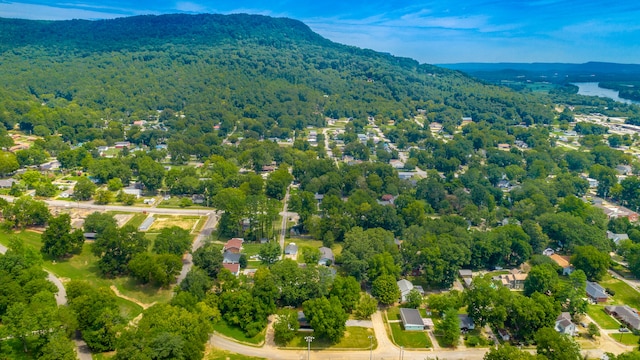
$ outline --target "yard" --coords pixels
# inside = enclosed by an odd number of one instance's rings
[[[617,341],[625,345],[634,346],[638,345],[638,341],[640,340],[639,336],[629,332],[628,333],[610,334],[610,337],[616,341]]]
[[[618,304],[625,304],[633,308],[640,308],[640,293],[635,289],[618,279],[615,279],[608,275],[602,280],[598,283],[605,288],[608,288],[616,292],[613,298],[614,302]]]
[[[72,280],[81,280],[86,281],[96,286],[109,287],[113,285],[121,294],[134,299],[139,303],[146,304],[151,304],[155,302],[168,302],[173,294],[170,289],[160,289],[152,286],[139,284],[134,280],[128,277],[123,277],[112,279],[106,279],[101,276],[97,267],[97,262],[98,258],[91,253],[89,243],[85,243],[82,252],[68,259],[60,261],[55,261],[45,258],[42,266],[53,273],[64,282]],[[11,238],[15,237],[24,241],[25,245],[33,248],[39,250],[41,246],[40,235],[41,234],[29,231],[19,232],[21,233],[8,234],[4,232],[0,232],[0,243],[8,245]],[[133,318],[142,312],[142,307],[134,302],[119,298],[119,304],[121,309],[122,315],[129,319]]]
[[[214,331],[219,333],[225,336],[236,340],[243,343],[254,346],[259,346],[264,343],[265,337],[266,329],[254,337],[250,338],[246,336],[244,332],[239,328],[231,326],[221,319],[213,327]]]
[[[311,349],[369,349],[371,345],[369,336],[373,335],[372,342],[374,350],[377,346],[377,341],[374,333],[372,329],[361,327],[347,327],[344,335],[338,343],[334,344],[322,339],[315,337],[311,344]],[[299,331],[294,338],[287,344],[286,348],[307,348],[305,337],[313,334],[313,332]]]
[[[425,331],[404,331],[400,322],[389,323],[393,339],[396,345],[405,347],[406,348],[431,348],[432,346],[430,339],[428,335]]]
[[[402,326],[400,312],[400,307],[389,307],[386,312],[386,317],[385,321],[389,327],[387,332],[391,335],[391,339],[397,346],[403,346],[407,348],[431,348],[432,344],[429,335],[424,331],[405,331]]]
[[[266,358],[260,358],[248,356],[227,351],[211,347],[205,351],[205,360],[232,360],[230,359],[237,360],[261,360]]]
[[[597,323],[604,329],[618,329],[620,326],[619,322],[618,322],[604,311],[604,306],[600,305],[593,305],[589,304],[587,310],[587,314]]]
[[[200,219],[200,216],[181,216],[159,215],[155,215],[155,221],[151,226],[148,231],[151,232],[160,231],[161,229],[176,226],[186,230],[191,231],[193,230]]]

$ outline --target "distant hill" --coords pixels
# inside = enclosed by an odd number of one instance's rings
[[[179,137],[190,143],[199,142],[197,138],[213,132],[214,124],[223,135],[240,122],[244,137],[286,137],[295,129],[323,125],[326,117],[351,117],[365,119],[370,115],[383,120],[401,120],[417,114],[418,109],[427,111],[430,121],[459,122],[463,116],[512,123],[527,122],[548,122],[553,116],[541,98],[526,96],[502,87],[489,86],[461,73],[408,59],[335,43],[316,34],[300,21],[254,15],[181,15],[140,16],[108,20],[41,21],[0,19],[0,77],[4,85],[0,89],[0,121],[10,128],[17,122],[22,129],[42,133],[64,133],[64,138],[74,141],[89,141],[100,136],[96,129],[104,125],[103,118],[114,119],[127,123],[157,115],[157,110],[169,109],[181,112],[182,117],[167,117],[165,124],[169,133],[156,136]]]

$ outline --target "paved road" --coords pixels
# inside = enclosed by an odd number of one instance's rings
[[[95,205],[92,201],[84,202],[75,202],[60,200],[44,200],[44,202],[53,208],[71,208],[100,211],[111,211],[134,212],[154,214],[190,215],[201,215],[214,210],[212,209],[193,209],[171,208],[163,208],[145,207],[131,206],[109,205]],[[0,195],[0,197],[10,202],[14,201],[14,197],[4,195]]]
[[[210,236],[214,230],[217,224],[218,217],[217,212],[213,211],[206,214],[207,218],[205,224],[193,243],[192,245],[191,252],[186,255],[183,260],[183,266],[179,275],[177,278],[176,284],[180,284],[184,279],[193,266],[193,260],[192,253],[198,249],[203,246],[206,241]]]

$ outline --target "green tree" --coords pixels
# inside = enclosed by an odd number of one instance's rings
[[[3,215],[8,224],[10,224],[18,228],[24,228],[28,226],[40,226],[45,224],[48,220],[50,216],[49,210],[46,204],[42,201],[35,200],[29,196],[23,196],[15,200],[12,205],[6,206],[3,210]]]
[[[157,284],[162,287],[167,286],[173,281],[180,271],[182,267],[182,261],[180,256],[171,253],[153,254],[142,252],[134,255],[128,263],[128,268],[132,276],[144,283],[152,282]]]
[[[526,351],[517,348],[508,344],[503,344],[496,347],[492,347],[484,356],[483,360],[535,360],[533,359],[543,360],[543,358],[539,356],[536,356]]]
[[[399,277],[401,270],[400,266],[396,264],[394,259],[392,255],[388,252],[382,252],[374,255],[369,261],[368,279],[371,281],[375,281],[379,276],[386,275],[393,275],[396,279]]]
[[[194,264],[200,268],[205,271],[208,276],[212,278],[216,278],[218,273],[222,267],[222,263],[223,259],[222,250],[220,246],[210,243],[197,249],[193,254],[193,260]]]
[[[103,232],[107,228],[111,226],[116,227],[117,223],[115,219],[112,214],[97,212],[97,211],[88,215],[85,219],[83,226],[85,232],[90,233],[94,233],[98,234]]]
[[[120,229],[113,227],[107,227],[102,233],[97,236],[92,248],[93,254],[101,259],[98,260],[98,267],[102,273],[108,276],[116,276],[125,274],[127,271],[127,265],[134,255],[145,251],[148,246],[148,242],[143,233],[139,232],[131,225],[126,225]]]
[[[299,328],[299,324],[296,311],[284,309],[278,314],[277,319],[274,323],[274,339],[276,343],[281,345],[285,345],[291,340],[295,337],[295,335]]]
[[[119,178],[113,178],[109,180],[108,179],[107,186],[108,190],[114,192],[118,191],[124,187],[124,186],[121,179]]]
[[[186,291],[193,295],[199,301],[203,300],[208,292],[211,288],[212,284],[211,280],[205,271],[197,267],[193,267],[187,274],[184,279],[180,284],[181,291]]]
[[[86,177],[81,177],[77,182],[74,187],[74,191],[73,195],[77,200],[84,201],[91,199],[96,189],[96,185],[90,180]]]
[[[280,200],[284,199],[286,192],[287,188],[293,179],[293,177],[284,165],[277,170],[269,174],[266,181],[265,188],[265,194],[270,197]]]
[[[314,299],[303,302],[303,311],[315,333],[318,337],[326,339],[334,343],[338,342],[344,335],[346,328],[346,322],[348,318],[348,314],[344,310],[339,300],[335,296],[328,299],[324,297]]]
[[[44,360],[73,360],[77,359],[74,346],[68,337],[63,333],[59,331],[56,331],[48,336],[47,342],[41,349],[41,354],[37,359]]]
[[[460,335],[460,331],[458,313],[456,309],[449,309],[445,311],[442,321],[437,322],[435,326],[435,331],[440,334],[442,341],[442,345],[449,347],[454,347],[458,344]]]
[[[610,257],[607,253],[600,251],[593,246],[587,245],[585,246],[576,246],[574,249],[574,254],[571,258],[572,263],[575,267],[577,269],[583,270],[587,277],[591,281],[599,281],[606,274],[610,264]]]
[[[588,333],[591,338],[596,338],[594,337],[600,336],[600,332],[598,327],[595,323],[591,322],[588,326]]]
[[[80,252],[84,243],[84,236],[82,230],[78,229],[72,231],[70,214],[62,214],[57,217],[50,218],[47,229],[42,233],[41,237],[42,243],[41,252],[55,258],[60,258],[69,254]]]
[[[418,308],[422,305],[423,299],[422,295],[418,290],[414,289],[412,289],[407,296],[407,300],[405,304],[405,305],[410,308]]]
[[[107,190],[102,189],[98,189],[95,193],[94,199],[94,203],[98,205],[105,205],[110,203],[114,201],[114,196],[112,192]]]
[[[20,166],[16,157],[14,154],[6,151],[0,151],[0,176],[5,176],[17,170]]]
[[[385,305],[390,305],[396,302],[400,297],[400,291],[397,284],[395,276],[391,275],[382,275],[377,278],[372,284],[372,288],[371,292],[373,296],[377,298],[379,302]]]
[[[155,239],[154,244],[153,251],[158,254],[164,254],[166,253],[181,256],[191,247],[192,238],[189,232],[177,226],[171,226],[173,227],[163,228]]]
[[[302,256],[306,265],[314,265],[318,264],[319,259],[320,261],[321,254],[318,248],[312,247],[303,247],[301,253],[302,251]]]
[[[150,157],[144,156],[137,160],[136,164],[138,169],[138,173],[139,179],[143,184],[147,190],[153,193],[162,186],[162,182],[165,175],[165,171],[163,166],[159,163],[155,161]]]
[[[358,319],[368,319],[371,315],[377,311],[377,300],[369,295],[365,293],[360,295],[360,299],[356,305],[355,309],[354,314]]]
[[[259,254],[262,263],[268,265],[274,264],[275,262],[279,260],[282,250],[279,245],[276,241],[269,241],[268,243],[264,244],[260,247]]]
[[[329,294],[339,299],[344,309],[349,314],[355,307],[360,298],[360,285],[355,278],[351,276],[345,277],[339,275],[335,277],[333,283],[332,288]]]
[[[550,360],[578,360],[582,359],[579,345],[571,338],[567,335],[559,333],[552,328],[548,327],[544,327],[536,332],[535,337],[537,354],[545,357]]]
[[[541,264],[543,265],[534,266],[529,273],[524,283],[524,295],[529,296],[535,292],[538,292],[544,294],[548,291],[555,292],[558,285],[558,275],[554,267],[550,264]]]

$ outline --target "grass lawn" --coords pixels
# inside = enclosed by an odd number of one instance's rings
[[[373,329],[361,327],[347,327],[344,335],[338,343],[333,344],[316,336],[311,345],[311,349],[324,349],[328,348],[333,349],[369,349],[371,345],[370,339],[367,337],[373,334],[373,348],[377,348],[377,341]],[[287,347],[296,348],[306,348],[307,344],[304,338],[309,335],[313,336],[313,332],[299,331],[294,338],[287,345]]]
[[[64,282],[72,280],[81,280],[89,282],[95,286],[108,287],[114,285],[121,294],[135,299],[143,303],[148,304],[155,302],[168,302],[172,295],[171,290],[167,289],[160,289],[152,286],[139,284],[134,279],[127,277],[123,277],[112,279],[106,279],[101,276],[97,266],[98,258],[91,253],[89,243],[85,243],[82,252],[68,259],[61,261],[55,261],[45,258],[42,266],[53,273]],[[40,234],[28,231],[19,233],[9,234],[0,231],[0,243],[8,245],[11,238],[15,237],[24,241],[25,245],[33,248],[39,250],[41,246]],[[119,303],[122,313],[125,318],[130,319],[141,313],[142,307],[130,301],[119,298]]]
[[[149,215],[145,214],[138,213],[134,215],[133,216],[126,224],[127,225],[131,225],[135,227],[137,229],[144,221]]]
[[[177,196],[172,196],[170,199],[166,200],[163,199],[157,207],[160,208],[184,208],[179,206],[181,197]],[[203,206],[194,204],[185,208],[194,209],[212,209],[205,206]]]
[[[639,342],[640,337],[629,332],[629,333],[610,334],[610,337],[616,341],[617,341],[623,344],[633,346],[638,345],[638,340]]]
[[[248,356],[227,351],[211,347],[207,350],[205,358],[207,360],[261,360],[266,358],[261,358]]]
[[[259,253],[261,246],[263,245],[258,242],[259,243],[243,243],[242,245],[242,249],[243,247],[242,253],[246,255],[248,259],[251,255],[256,255]]]
[[[480,329],[475,329],[470,331],[463,336],[464,340],[464,344],[468,347],[488,347],[491,343],[482,333]]]
[[[604,311],[604,306],[600,305],[593,305],[589,304],[587,310],[587,314],[604,329],[617,329],[620,327],[620,323],[618,322]]]
[[[389,307],[386,312],[388,321],[389,320],[401,320],[400,312],[400,308],[398,307]]]
[[[250,344],[258,345],[264,343],[265,337],[266,329],[254,337],[250,338],[246,336],[244,332],[239,328],[232,326],[228,325],[224,320],[220,320],[213,326],[213,330],[227,337],[232,338],[238,341]]]
[[[177,226],[185,230],[191,231],[200,219],[200,216],[182,216],[160,215],[154,215],[155,219],[154,223],[150,226],[149,231],[155,232],[159,232],[161,229],[170,227]]]
[[[618,304],[625,304],[631,307],[636,308],[640,308],[640,293],[635,289],[618,279],[615,279],[608,275],[602,280],[598,283],[605,288],[609,288],[615,291],[615,295],[613,297],[614,302]]]
[[[430,339],[427,333],[423,331],[406,331],[402,328],[402,324],[398,322],[394,323],[389,323],[393,337],[394,342],[399,346],[403,346],[406,348],[431,348],[432,346]]]

